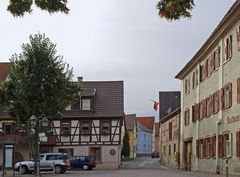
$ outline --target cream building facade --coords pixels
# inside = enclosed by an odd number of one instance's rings
[[[181,168],[186,170],[201,171],[217,173],[225,173],[227,158],[229,165],[229,172],[232,174],[240,174],[240,111],[240,25],[240,1],[237,0],[230,9],[211,35],[200,49],[179,73],[176,77],[181,80],[181,129],[180,154]]]

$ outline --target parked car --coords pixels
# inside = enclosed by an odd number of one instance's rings
[[[159,158],[159,152],[153,152],[151,155],[152,158]]]
[[[43,153],[45,154],[40,154],[39,158],[40,162],[40,171],[53,171],[53,168],[55,168],[55,174],[64,173],[66,170],[71,169],[70,162],[68,157],[67,154],[63,153]],[[32,173],[34,169],[34,161],[32,160],[28,160],[30,161],[25,161],[19,162],[15,164],[15,169],[16,171],[20,171],[20,164],[21,166],[21,172],[19,173],[23,174]]]
[[[70,159],[71,168],[74,169],[78,169],[80,168],[84,170],[90,170],[96,167],[96,164],[94,159],[92,158],[94,157],[88,156],[72,156]]]

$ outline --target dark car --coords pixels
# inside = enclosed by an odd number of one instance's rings
[[[70,164],[72,169],[78,169],[80,168],[84,170],[90,170],[96,167],[96,164],[94,159],[90,156],[72,156],[70,159]]]
[[[153,152],[151,155],[152,158],[159,158],[159,152]]]

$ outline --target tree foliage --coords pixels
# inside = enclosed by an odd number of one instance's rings
[[[190,18],[191,16],[191,11],[195,5],[193,0],[159,0],[158,4],[157,2],[157,7],[158,13],[161,18],[164,18],[168,20],[169,21],[178,20],[182,18]]]
[[[50,13],[61,12],[67,14],[68,14],[69,10],[67,6],[67,0],[34,0],[35,5],[41,9],[49,12]],[[32,11],[33,0],[10,0],[7,10],[15,17],[20,17],[24,16],[25,13],[31,13]]]
[[[11,116],[17,118],[21,123],[25,123],[33,115],[39,116],[44,115],[48,117],[53,117],[63,112],[66,107],[76,98],[79,92],[80,88],[79,84],[75,82],[72,82],[73,75],[72,71],[67,64],[62,61],[63,57],[56,55],[56,45],[52,43],[44,34],[36,34],[30,36],[30,42],[22,45],[22,52],[18,55],[14,54],[10,60],[8,76],[8,80],[4,82],[1,93],[3,99],[1,99]]]
[[[130,133],[126,132],[123,138],[123,145],[121,153],[121,155],[125,157],[125,158],[129,158],[130,154],[130,149],[129,138],[129,134]]]

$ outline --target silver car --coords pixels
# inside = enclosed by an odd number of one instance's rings
[[[64,173],[66,170],[71,169],[70,162],[68,157],[67,154],[63,153],[43,153],[45,154],[40,154],[39,158],[40,162],[40,171],[51,171],[55,170],[55,173],[59,174],[60,173]],[[22,174],[32,173],[34,169],[34,161],[32,160],[28,160],[30,161],[25,161],[19,162],[15,164],[15,170],[20,172]],[[21,171],[19,170],[21,169]],[[20,167],[21,165],[21,168]]]

